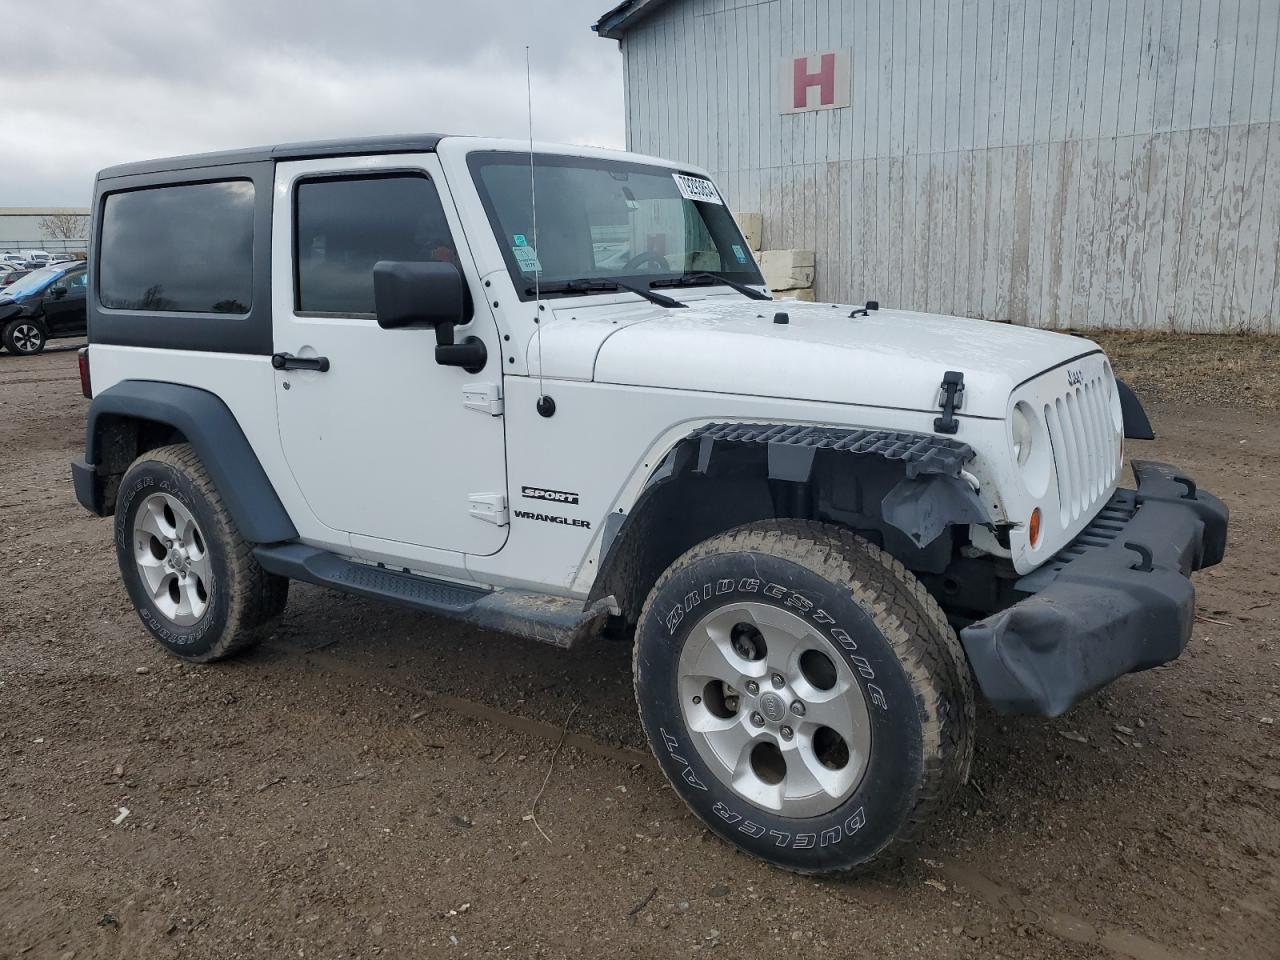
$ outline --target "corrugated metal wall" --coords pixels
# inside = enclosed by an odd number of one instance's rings
[[[635,24],[624,40],[628,140],[631,149],[689,161],[711,170],[736,208],[765,213],[765,246],[815,249],[820,298],[845,301],[880,300],[886,304],[1053,327],[1153,328],[1186,331],[1280,331],[1280,73],[1280,0],[674,0]],[[836,48],[852,50],[852,108],[780,115],[774,83],[780,58]]]

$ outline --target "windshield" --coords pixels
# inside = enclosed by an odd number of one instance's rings
[[[537,205],[537,245],[534,240],[528,153],[474,153],[469,160],[473,176],[519,294],[528,300],[535,280],[546,287],[575,280],[619,280],[639,284],[706,272],[742,283],[763,286],[763,281],[738,227],[710,181],[665,168],[629,162],[554,155],[535,155],[534,164]]]
[[[63,273],[66,268],[59,265],[59,267],[46,267],[35,270],[3,289],[3,296],[15,298],[39,291],[53,279]]]

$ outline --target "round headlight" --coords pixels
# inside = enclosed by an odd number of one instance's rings
[[[1023,402],[1019,402],[1014,406],[1012,418],[1012,428],[1013,450],[1018,466],[1025,466],[1032,453],[1033,441],[1035,432],[1030,408]]]

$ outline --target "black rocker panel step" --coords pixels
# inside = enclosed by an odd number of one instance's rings
[[[482,627],[568,648],[601,628],[609,612],[607,601],[600,601],[586,609],[580,600],[515,590],[492,590],[482,587],[453,583],[348,560],[327,551],[297,543],[258,546],[254,552],[260,564],[271,573],[361,596],[393,603],[476,624]]]
[[[456,584],[351,561],[324,550],[295,543],[256,547],[255,555],[262,566],[269,571],[297,580],[327,586],[350,593],[445,613],[458,613],[468,610],[490,591],[482,588]]]

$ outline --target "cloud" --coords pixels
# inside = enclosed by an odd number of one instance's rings
[[[69,0],[52,11],[21,13],[7,22],[0,130],[0,205],[88,205],[94,172],[116,162],[285,141],[419,131],[526,136],[525,44],[531,46],[535,131],[538,139],[620,147],[624,142],[621,58],[615,43],[595,38],[589,26],[610,3],[599,0],[459,0],[380,0],[376,3],[324,0],[302,3],[255,0]]]

